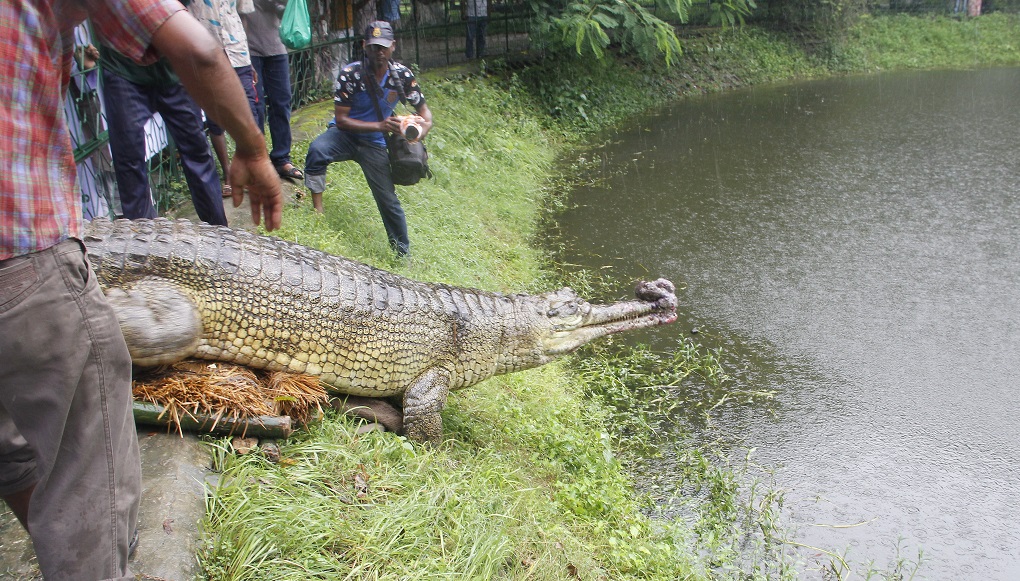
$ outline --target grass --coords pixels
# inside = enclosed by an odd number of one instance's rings
[[[226,579],[388,578],[418,578],[421,573],[454,574],[467,578],[493,578],[502,573],[520,577],[525,563],[556,562],[559,558],[551,542],[533,542],[541,537],[535,523],[541,516],[523,508],[535,501],[516,474],[504,472],[499,456],[475,451],[437,450],[413,446],[388,434],[372,433],[357,437],[348,423],[325,423],[304,439],[285,447],[285,463],[270,466],[256,456],[240,457],[223,453],[224,469],[238,485],[224,487],[220,500],[243,494],[246,502],[210,507],[212,515],[223,514],[234,527],[222,529],[226,538],[243,538],[252,550],[231,552],[232,560],[210,563],[209,571],[221,567]]]
[[[853,32],[851,43],[861,55],[864,70],[958,68],[1015,65],[1020,61],[1020,19],[1015,15],[993,13],[982,17],[962,20],[943,16],[920,18],[901,15],[883,18],[864,18]]]
[[[235,456],[225,441],[211,445],[221,480],[209,498],[205,540],[198,557],[205,577],[212,580],[273,579],[795,579],[799,562],[780,520],[783,491],[750,476],[754,458],[726,459],[693,438],[699,418],[724,401],[770,398],[768,393],[744,393],[727,378],[716,355],[688,342],[666,355],[602,345],[542,368],[495,378],[452,395],[443,414],[445,443],[423,448],[390,433],[358,433],[358,421],[329,414],[319,425],[282,443],[280,463],[272,464],[258,454]],[[377,211],[356,163],[331,165],[323,216],[311,212],[308,202],[286,208],[280,236],[422,280],[508,292],[547,290],[569,280],[591,298],[599,294],[596,275],[565,272],[533,244],[544,220],[553,217],[572,178],[560,161],[604,127],[647,108],[693,93],[842,72],[904,67],[1018,63],[1016,18],[994,16],[965,21],[889,18],[865,19],[837,62],[809,55],[788,39],[755,28],[688,40],[683,61],[668,71],[639,69],[627,62],[613,68],[585,67],[564,57],[521,71],[446,79],[440,74],[424,74],[423,86],[438,124],[428,140],[436,179],[398,190],[408,217],[413,259],[399,262],[390,252]],[[643,455],[656,454],[647,435],[656,429],[677,434],[670,445],[681,473],[654,498],[636,494],[633,483]],[[314,137],[325,125],[332,104],[322,103],[303,109],[294,121],[299,130]],[[868,578],[901,578],[917,565],[905,559],[867,573]],[[834,552],[830,578],[851,578]],[[296,141],[293,158],[302,160],[309,141]],[[679,405],[697,410],[693,417],[674,414]]]
[[[613,448],[610,410],[585,397],[565,362],[494,379],[452,395],[444,415],[446,443],[438,448],[417,447],[392,434],[357,434],[355,421],[329,415],[319,426],[284,443],[279,464],[270,464],[258,455],[234,457],[226,443],[217,444],[217,464],[224,482],[210,498],[206,543],[199,555],[207,579],[312,579],[503,578],[507,579],[640,578],[676,579],[702,575],[683,529],[648,519]],[[334,164],[329,171],[324,215],[316,215],[305,205],[287,207],[281,236],[426,280],[511,292],[533,291],[555,286],[544,267],[545,258],[533,245],[544,205],[552,194],[550,176],[565,138],[549,130],[530,109],[534,101],[515,81],[470,78],[455,80],[429,79],[424,82],[431,107],[448,119],[428,138],[436,180],[400,190],[410,225],[413,259],[404,263],[392,257],[373,203],[356,164]],[[302,119],[327,118],[327,103],[302,112]]]
[[[429,135],[430,162],[435,178],[398,191],[407,215],[414,259],[406,265],[396,263],[382,230],[379,215],[357,164],[349,163],[332,164],[328,172],[323,216],[311,214],[309,205],[287,208],[279,236],[386,268],[405,268],[401,273],[426,280],[497,290],[531,290],[539,256],[528,244],[527,233],[535,231],[535,210],[545,195],[544,182],[556,154],[550,140],[511,97],[479,79],[467,79],[457,82],[438,79],[428,82],[428,97],[432,108],[442,107],[443,117],[459,121],[438,128]],[[322,119],[322,128],[332,110],[331,103],[320,103],[302,112],[303,117]]]

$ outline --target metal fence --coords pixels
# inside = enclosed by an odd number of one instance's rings
[[[115,217],[121,213],[112,157],[110,152],[102,84],[100,80],[102,64],[90,62],[85,48],[93,44],[91,28],[87,22],[75,29],[75,50],[65,112],[73,147],[73,154],[78,170],[78,182],[82,201],[83,213],[86,219],[101,216]],[[190,198],[175,146],[161,118],[156,114],[144,127],[149,176],[150,192],[157,210],[161,214],[182,201]]]
[[[91,68],[77,52],[66,110],[74,146],[83,206],[87,218],[105,215],[113,217],[120,213],[99,82],[101,63]],[[309,0],[313,26],[313,45],[289,55],[294,107],[298,108],[331,97],[334,81],[341,66],[359,58],[360,38],[352,26],[355,19],[350,0]],[[466,62],[465,45],[466,28],[461,0],[398,0],[400,19],[396,23],[397,59],[420,70],[460,65]],[[490,0],[486,58],[511,58],[542,53],[545,41],[529,5],[522,0]],[[157,114],[147,126],[147,156],[150,173],[150,193],[160,214],[189,198],[175,148]],[[900,12],[954,15],[966,13],[969,0],[868,0],[868,10],[878,13]],[[686,26],[703,26],[709,23],[713,0],[694,0]],[[1020,12],[1020,0],[982,0],[982,12],[997,10]],[[756,16],[763,17],[773,8],[784,5],[783,0],[759,0]],[[76,42],[81,48],[90,44],[90,28],[86,24],[76,29]],[[648,0],[649,9],[655,10],[655,1]]]
[[[972,3],[976,9],[979,5],[973,0],[873,0],[868,2],[869,11],[876,14],[885,13],[939,14],[957,16],[966,15]],[[980,0],[980,10],[982,14],[999,11],[1015,13],[1020,12],[1020,0]]]
[[[321,24],[313,29],[312,45],[306,49],[291,52],[290,59],[295,108],[332,96],[334,80],[342,65],[360,58],[361,35],[350,25],[354,18],[350,12],[337,14],[338,6],[342,12],[345,3],[312,4],[312,20]],[[405,64],[424,70],[461,64],[469,60],[466,55],[466,27],[460,0],[446,0],[439,2],[421,3],[410,0],[400,0],[399,7],[401,18],[394,24],[397,47],[394,58]],[[543,44],[528,5],[520,1],[490,0],[488,17],[486,59],[523,54]]]

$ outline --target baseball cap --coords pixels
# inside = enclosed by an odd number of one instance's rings
[[[394,41],[394,34],[391,26],[388,22],[382,21],[375,21],[369,24],[365,32],[365,44],[374,44],[388,47],[392,45]]]

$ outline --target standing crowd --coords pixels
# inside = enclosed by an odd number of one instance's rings
[[[182,0],[187,11],[210,33],[227,57],[243,89],[251,115],[263,134],[267,124],[271,141],[270,160],[279,177],[307,186],[315,212],[324,212],[322,195],[326,188],[325,173],[330,162],[353,160],[359,164],[378,207],[390,245],[399,257],[411,252],[406,221],[391,175],[385,135],[400,131],[400,124],[407,116],[396,116],[396,107],[403,101],[413,112],[410,121],[423,129],[416,139],[421,141],[431,128],[433,119],[412,70],[392,59],[396,46],[393,23],[400,21],[399,0],[379,1],[379,11],[391,20],[374,21],[364,30],[363,59],[344,66],[337,77],[334,118],[329,121],[327,131],[311,144],[303,171],[290,159],[293,139],[291,125],[292,91],[287,47],[281,41],[280,28],[287,0]],[[120,216],[130,219],[156,218],[157,213],[150,190],[145,125],[158,112],[178,150],[183,173],[199,220],[212,224],[228,225],[222,198],[243,199],[243,191],[236,196],[227,178],[231,168],[224,128],[195,102],[165,56],[144,65],[118,51],[109,40],[97,34],[110,148],[120,201]],[[481,56],[484,50],[486,0],[467,0],[469,52]]]
[[[159,113],[178,150],[184,175],[199,219],[210,224],[227,225],[222,198],[233,198],[232,186],[226,179],[231,169],[225,131],[212,116],[205,115],[186,90],[165,57],[149,65],[141,65],[112,48],[110,41],[99,36],[100,55],[108,133],[123,217],[130,219],[155,218],[157,214],[149,189],[144,127],[154,113]],[[243,88],[250,113],[264,133],[267,110],[273,147],[270,158],[278,174],[287,179],[300,179],[304,176],[290,161],[291,136],[290,125],[290,77],[285,48],[279,38],[280,17],[286,4],[285,0],[238,1],[234,0],[185,1],[184,5],[191,15],[202,24],[222,48]],[[224,177],[222,183],[216,166],[218,161]]]

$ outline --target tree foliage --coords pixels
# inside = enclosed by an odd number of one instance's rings
[[[636,0],[588,0],[558,1],[532,0],[531,5],[537,16],[537,21],[545,23],[553,41],[573,50],[579,55],[604,60],[611,46],[625,54],[635,54],[647,62],[653,62],[661,58],[668,65],[672,64],[682,52],[681,44],[672,25],[656,15]],[[691,0],[660,0],[657,4],[665,13],[681,22],[686,22]]]
[[[552,40],[582,56],[591,56],[598,60],[605,60],[607,51],[611,49],[621,53],[636,55],[649,64],[663,60],[668,67],[683,53],[674,25],[688,21],[692,0],[656,0],[652,3],[640,0],[528,0],[537,21],[543,23]],[[710,4],[710,23],[715,26],[730,27],[741,26],[757,7],[755,0],[713,0]]]
[[[553,20],[560,31],[564,41],[573,44],[578,54],[584,54],[587,50],[602,60],[605,49],[616,41],[624,52],[632,52],[650,61],[656,50],[669,66],[682,52],[679,40],[672,26],[654,15],[634,0],[613,0],[608,2],[597,0],[583,0],[567,7],[562,16]],[[690,0],[676,0],[670,3],[680,20],[685,22]]]
[[[720,26],[727,28],[741,26],[745,23],[745,18],[750,15],[757,7],[755,0],[716,0],[710,4],[710,15],[709,24],[715,26]]]

